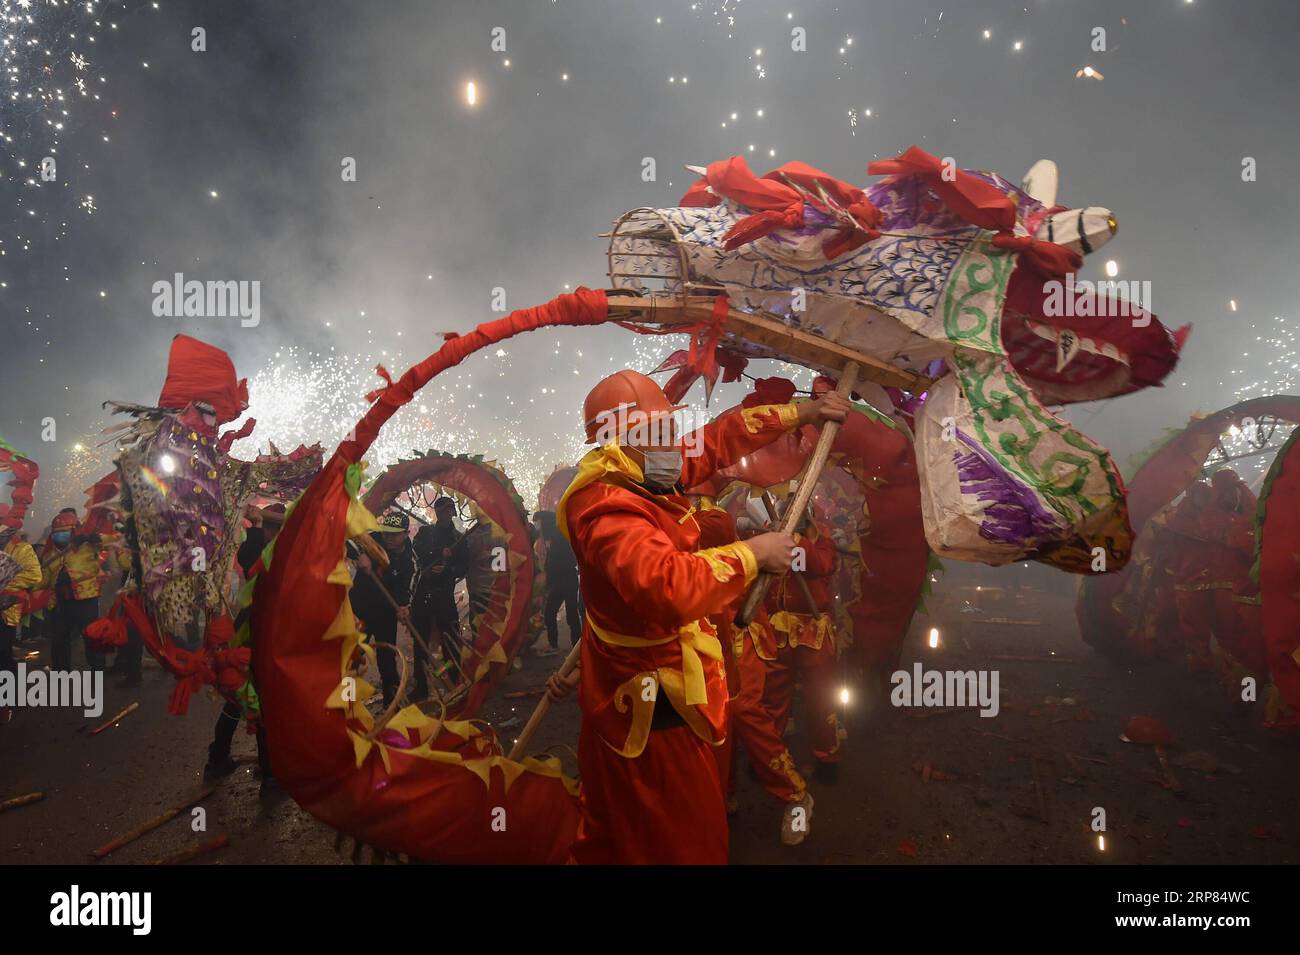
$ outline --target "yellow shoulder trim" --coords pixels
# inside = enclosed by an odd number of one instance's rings
[[[756,558],[751,548],[746,543],[737,541],[732,543],[694,552],[694,556],[702,558],[708,562],[717,581],[726,583],[735,576],[735,569],[723,559],[729,557],[741,561],[746,585],[754,580],[758,572]]]

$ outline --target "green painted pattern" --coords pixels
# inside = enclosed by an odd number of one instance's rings
[[[1005,356],[1000,337],[1000,316],[1008,282],[1015,263],[1014,257],[1000,251],[990,255],[987,239],[982,239],[970,244],[959,259],[945,288],[943,300],[943,318],[945,335],[955,346],[975,349]]]
[[[972,244],[963,255],[944,295],[944,329],[957,346],[952,357],[959,387],[970,406],[977,437],[982,447],[1010,474],[1037,491],[1046,504],[1071,523],[1122,500],[1123,493],[1109,453],[1045,409],[1011,367],[1000,342],[1000,310],[1015,258],[982,242]],[[1064,443],[1068,448],[1044,454],[1044,444]],[[1095,487],[1097,475],[1105,481],[1105,491]],[[1058,476],[1057,471],[1063,464],[1067,470]]]

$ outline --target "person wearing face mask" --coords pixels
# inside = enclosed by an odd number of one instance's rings
[[[79,534],[77,513],[74,508],[64,508],[54,518],[46,548],[42,556],[42,589],[53,589],[50,631],[51,641],[50,668],[56,671],[72,670],[72,640],[97,619],[100,590],[100,538],[98,534]],[[106,663],[104,654],[93,649],[89,641],[84,642],[87,667],[101,671]]]
[[[702,548],[694,507],[682,491],[802,425],[845,419],[848,400],[833,394],[805,404],[763,405],[726,414],[683,441],[676,431],[673,406],[652,378],[626,369],[597,384],[583,404],[588,441],[598,446],[586,455],[557,509],[557,523],[577,556],[585,610],[580,669],[570,678],[552,677],[547,689],[552,699],[564,698],[577,685],[582,719],[578,759],[582,777],[581,820],[571,857],[574,862],[604,864],[727,863],[728,837],[724,791],[712,749],[725,739],[727,692],[720,641],[709,616],[734,606],[760,571],[783,573],[791,565],[793,535],[767,532],[746,541]]]

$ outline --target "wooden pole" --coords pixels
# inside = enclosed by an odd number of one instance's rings
[[[126,707],[115,716],[109,720],[90,730],[90,735],[96,735],[113,726],[132,713],[139,708],[139,702],[133,702]]]
[[[44,796],[44,792],[34,792],[7,799],[0,803],[0,813],[43,800]]]
[[[212,852],[228,846],[229,842],[227,835],[221,835],[196,844],[188,848],[154,861],[153,865],[177,865],[190,861]]]
[[[217,785],[210,785],[188,800],[169,809],[95,850],[90,853],[92,859],[99,860],[128,844],[148,832],[164,824],[184,811],[205,799],[216,791]]]
[[[551,701],[549,694],[544,694],[538,703],[509,753],[509,759],[514,760],[520,759],[536,731],[539,727],[549,709]],[[569,676],[579,663],[581,642],[574,644],[558,672],[558,676],[562,678]]]
[[[427,667],[444,686],[449,691],[453,690],[452,686],[445,680],[434,665],[434,657],[427,642],[419,635],[414,626],[408,626],[400,621],[401,625],[426,654]],[[395,613],[400,608],[395,599],[372,569],[366,568],[362,572],[366,574],[375,585]]]
[[[802,572],[792,571],[791,573],[799,587],[809,609],[810,613],[816,613],[818,609],[805,578]],[[778,526],[779,519],[776,504],[770,492],[765,492],[762,496],[763,502],[768,512],[773,527]]]
[[[831,447],[840,427],[840,423],[832,421],[823,425],[819,438],[797,490],[793,500],[786,510],[781,530],[791,534],[799,526],[816,484],[829,456]],[[762,572],[752,586],[736,618],[736,625],[746,628],[752,620],[772,581],[773,575]],[[847,398],[851,393],[857,381],[858,367],[856,362],[850,361],[845,365],[836,389],[837,393]]]

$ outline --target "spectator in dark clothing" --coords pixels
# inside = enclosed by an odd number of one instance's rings
[[[245,530],[245,538],[236,553],[236,560],[246,578],[250,576],[265,547],[278,533],[284,523],[286,508],[281,504],[275,504],[263,510],[251,505],[246,512],[251,526]],[[234,771],[238,764],[230,756],[234,735],[243,715],[242,705],[236,700],[226,700],[214,729],[214,738],[209,747],[209,759],[204,771],[204,778],[209,780],[225,776]],[[255,724],[259,769],[264,789],[273,782],[264,726],[259,719]],[[242,624],[246,611],[241,611],[235,622],[237,630]],[[139,640],[138,635],[131,631],[131,639]]]
[[[444,658],[454,669],[460,680],[464,680],[461,665],[460,619],[455,600],[455,587],[458,580],[466,575],[467,553],[465,537],[458,532],[453,521],[456,510],[454,501],[449,497],[440,497],[434,503],[435,523],[421,527],[413,541],[419,572],[411,612],[415,628],[420,635],[427,638],[436,631],[441,643]],[[417,690],[421,685],[428,694],[423,669],[417,667]]]
[[[380,648],[375,652],[381,677],[384,706],[390,704],[396,695],[400,682],[396,651],[398,622],[410,627],[411,619],[409,606],[415,569],[415,553],[408,537],[409,517],[400,511],[389,511],[379,521],[385,529],[370,536],[385,548],[389,560],[388,566],[381,574],[365,552],[358,553],[354,560],[358,571],[349,595],[354,614],[361,619],[364,629],[373,643],[390,645],[394,650]],[[414,700],[428,697],[428,689],[423,662],[426,656],[415,640],[415,679]]]
[[[575,555],[568,541],[558,529],[555,513],[551,511],[539,511],[534,516],[545,547],[544,571],[545,577],[545,596],[544,615],[549,647],[539,655],[551,655],[558,650],[558,615],[560,608],[564,607],[570,634],[570,646],[575,645],[581,636],[581,617],[577,563]]]

